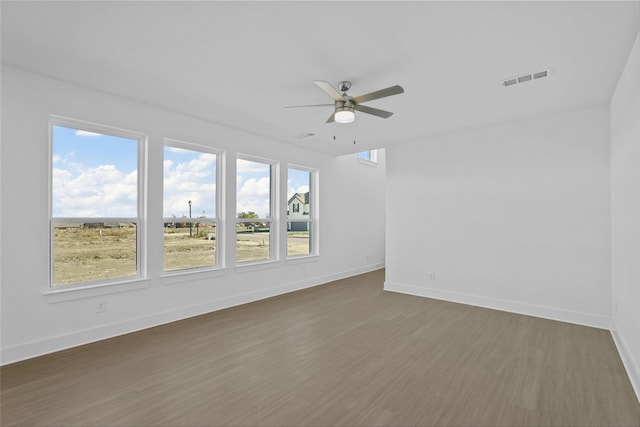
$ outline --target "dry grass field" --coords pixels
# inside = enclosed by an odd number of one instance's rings
[[[54,260],[53,267],[54,286],[132,276],[136,274],[136,227],[128,228],[109,228],[101,229],[89,228],[85,229],[75,228],[58,228],[54,230],[53,246]]]
[[[54,233],[54,286],[127,277],[136,275],[136,227],[125,228],[55,228]],[[192,227],[190,238],[188,228],[166,228],[164,234],[164,271],[173,271],[185,269],[214,266],[216,262],[216,252],[215,227],[210,226]],[[260,231],[248,232],[242,226],[236,235],[236,258],[238,262],[253,261],[269,258],[269,233]],[[309,253],[309,232],[289,232],[287,238],[287,256],[305,255]]]

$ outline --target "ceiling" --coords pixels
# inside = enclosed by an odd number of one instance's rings
[[[335,155],[345,154],[472,128],[609,102],[640,26],[640,2],[359,2],[268,2],[181,2],[19,2],[1,1],[3,63],[283,141]],[[321,79],[336,85],[344,79],[353,82],[349,94],[355,96],[397,84],[404,87],[405,93],[365,104],[396,113],[387,120],[356,112],[356,121],[350,124],[324,123],[333,112],[332,107],[288,109],[284,106],[332,102],[313,82]],[[503,79],[549,68],[553,70],[550,77],[508,87],[501,86]],[[307,132],[315,136],[301,138]]]

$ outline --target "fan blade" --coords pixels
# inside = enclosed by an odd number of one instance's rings
[[[399,94],[404,92],[404,89],[400,85],[396,85],[387,88],[366,94],[358,96],[353,98],[353,102],[357,104],[389,96]]]
[[[377,116],[383,118],[387,118],[393,115],[393,113],[391,112],[386,111],[370,107],[357,104],[355,106],[354,104],[354,109],[361,112]]]
[[[327,119],[326,123],[331,123],[335,121],[335,112]]]
[[[335,100],[338,101],[345,101],[345,98],[338,92],[328,83],[323,81],[314,81],[314,83],[330,96]]]
[[[318,107],[335,106],[335,104],[331,103],[333,104],[318,104],[304,105],[288,106],[283,107],[285,108],[299,108],[314,107]]]

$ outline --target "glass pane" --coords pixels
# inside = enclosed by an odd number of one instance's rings
[[[271,165],[264,163],[240,159],[237,159],[237,190],[236,201],[237,199],[236,212],[238,218],[270,218],[271,200]]]
[[[361,159],[371,162],[376,163],[378,162],[378,151],[377,149],[375,150],[366,151],[360,152],[358,154],[358,158]]]
[[[126,218],[137,218],[137,203],[138,185],[137,180],[138,140],[53,125],[52,134],[52,217],[91,218],[99,217]]]
[[[216,155],[211,153],[184,149],[170,146],[164,146],[164,173],[163,218],[216,218]]]
[[[269,242],[270,244],[270,224],[259,222],[237,222],[236,245],[236,258],[237,262],[264,260],[268,260],[270,257]]]
[[[216,266],[216,242],[215,233],[216,221],[206,218],[216,218],[216,178],[217,156],[212,153],[186,149],[165,145],[164,150],[164,176],[163,199],[164,233],[164,270],[168,271],[204,267]]]
[[[308,219],[310,216],[310,195],[311,173],[309,172],[289,167],[288,172],[287,185],[288,189],[287,191],[288,195],[287,214],[288,218],[301,219]]]
[[[288,224],[287,239],[287,256],[308,255],[311,253],[311,239],[310,241],[311,226],[311,222],[291,222]]]
[[[54,259],[53,286],[135,276],[137,273],[137,235],[136,224],[130,223],[112,223],[96,221],[96,222],[60,223],[54,224],[53,237],[53,248]]]
[[[176,221],[177,222],[165,222],[164,227],[164,270],[168,271],[204,267],[211,267],[216,265],[216,226],[215,222],[209,222],[202,220],[193,223]]]

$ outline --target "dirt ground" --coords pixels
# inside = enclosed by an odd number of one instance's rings
[[[53,243],[54,262],[53,277],[54,286],[115,278],[132,276],[136,274],[136,227],[129,228],[87,229],[55,229]]]
[[[136,275],[136,227],[124,228],[84,229],[66,229],[58,228],[54,230],[54,286],[132,276]],[[164,271],[172,271],[193,268],[214,266],[216,261],[215,227],[192,227],[192,237],[189,237],[189,228],[177,229],[165,229],[164,238]],[[254,261],[269,258],[269,232],[238,232],[236,236],[236,258],[238,262]],[[304,255],[309,253],[309,234],[304,232],[289,232],[287,238],[287,256]]]

